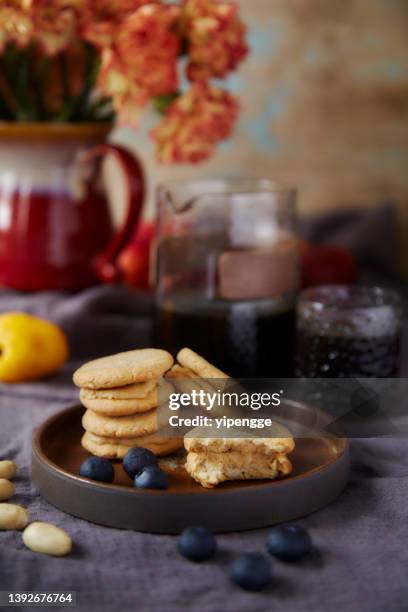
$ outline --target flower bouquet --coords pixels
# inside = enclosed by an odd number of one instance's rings
[[[157,158],[164,163],[196,163],[208,158],[213,152],[218,142],[230,136],[239,108],[237,100],[227,91],[212,82],[226,77],[246,55],[245,27],[239,17],[236,4],[213,0],[182,0],[175,2],[160,0],[0,0],[0,120],[32,122],[104,122],[115,119],[137,127],[143,111],[150,102],[162,116],[151,133],[157,148]]]

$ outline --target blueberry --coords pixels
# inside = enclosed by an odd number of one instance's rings
[[[270,562],[265,556],[259,553],[247,553],[237,558],[232,564],[230,570],[230,577],[233,582],[242,588],[249,591],[260,591],[269,585],[272,580],[272,574]]]
[[[192,561],[204,561],[214,557],[216,549],[216,539],[212,532],[204,527],[197,526],[193,526],[185,529],[181,534],[178,545],[180,554]]]
[[[134,483],[135,487],[139,488],[150,489],[168,489],[168,477],[166,473],[162,471],[159,467],[149,465],[143,469],[140,473],[135,476]]]
[[[114,481],[114,470],[112,465],[110,461],[106,459],[97,457],[90,457],[82,463],[79,472],[80,476],[88,478],[93,480],[102,482],[111,483]]]
[[[145,448],[141,447],[133,447],[128,451],[124,457],[123,462],[123,468],[130,478],[134,479],[136,475],[140,473],[145,467],[150,466],[157,466],[157,459],[153,452]]]
[[[312,541],[308,532],[302,526],[291,524],[276,527],[269,532],[266,542],[266,547],[269,553],[285,561],[296,561],[301,559],[311,551],[312,547]]]

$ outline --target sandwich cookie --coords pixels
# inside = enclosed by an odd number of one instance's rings
[[[189,452],[187,458],[185,467],[188,473],[205,488],[211,488],[225,481],[259,479],[267,479],[272,480],[285,477],[291,473],[292,469],[291,461],[284,455],[278,455],[272,456],[259,453],[246,455],[237,451],[233,451],[225,453],[217,453],[213,452],[201,453]]]
[[[270,438],[253,435],[252,432],[238,429],[231,430],[217,431],[221,437],[209,437],[215,431],[210,427],[194,428],[184,438],[184,445],[187,452],[186,469],[190,476],[204,487],[209,488],[228,480],[268,479],[272,480],[285,477],[291,473],[292,469],[291,461],[286,456],[295,449],[295,441],[288,429],[279,423],[275,423],[268,431]]]
[[[217,434],[221,435],[225,434],[225,437],[205,437],[211,434],[214,435],[214,430],[210,427],[195,428],[186,434],[184,441],[185,449],[189,452],[207,453],[208,452],[216,453],[239,452],[243,454],[262,454],[266,456],[273,456],[279,454],[289,454],[294,450],[295,446],[294,439],[288,429],[279,423],[274,423],[272,427],[268,431],[271,437],[261,437],[249,432],[235,430],[243,437],[229,437],[231,430],[225,430],[221,429],[217,430]]]

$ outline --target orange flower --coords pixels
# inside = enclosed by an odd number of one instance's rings
[[[105,49],[102,53],[102,62],[98,77],[98,84],[104,95],[111,97],[114,108],[118,110],[120,114],[118,118],[121,123],[128,124],[137,125],[139,121],[142,109],[148,99],[147,92],[134,81],[127,78],[125,66],[120,64],[112,49]]]
[[[115,35],[122,22],[127,16],[152,0],[82,0],[80,11],[80,20],[82,33],[87,40],[99,48],[103,48],[109,46],[113,43]]]
[[[190,80],[207,80],[213,77],[222,78],[230,71],[236,69],[237,65],[248,54],[248,49],[245,39],[246,28],[238,15],[238,7],[234,4],[209,0],[185,0],[182,19],[182,24],[183,33],[188,42],[189,62],[187,68],[187,75]]]
[[[177,61],[180,49],[180,41],[172,29],[179,15],[179,8],[162,5],[150,4],[141,8],[130,16],[123,24],[116,39],[116,47],[119,56],[125,64],[131,79],[135,81],[152,96],[168,93],[176,90],[178,86]]]
[[[187,92],[177,98],[169,107],[164,118],[152,132],[151,136],[157,142],[157,156],[160,161],[166,163],[195,163],[205,160],[213,153],[217,143],[230,136],[238,113],[238,104],[235,98],[227,92],[204,83],[198,82],[193,84]]]
[[[112,96],[115,108],[119,111],[121,120],[126,115],[126,122],[129,115],[129,105],[134,104],[136,116],[150,97],[176,91],[178,86],[177,60],[180,48],[179,39],[172,30],[179,14],[177,7],[151,3],[141,7],[130,15],[123,21],[114,38],[112,47],[102,53],[102,65],[99,77],[99,85],[106,95]]]
[[[70,0],[26,0],[25,4],[29,6],[29,11],[32,17],[33,31],[33,35],[35,39],[41,46],[46,54],[52,56],[67,48],[74,41],[77,30],[77,17]]]
[[[21,0],[5,0],[1,2],[0,11],[0,54],[6,45],[12,42],[16,44],[20,47],[26,46],[30,42],[32,35],[32,23],[29,15],[24,9],[24,2]]]
[[[0,0],[0,54],[9,43],[29,48],[23,55],[29,57],[29,66],[35,77],[26,80],[24,97],[30,104],[29,111],[19,109],[10,95],[7,80],[2,85],[12,115],[42,118],[93,119],[99,112],[107,114],[111,112],[110,99],[120,122],[136,124],[148,100],[159,101],[164,108],[169,104],[165,116],[152,133],[157,145],[159,160],[166,162],[197,162],[207,158],[213,153],[217,143],[230,135],[238,112],[238,103],[229,93],[208,84],[211,78],[221,78],[234,69],[246,54],[245,27],[239,18],[236,3],[223,0]],[[192,82],[190,89],[179,96],[178,60],[182,50],[187,52],[187,76]],[[34,89],[40,81],[44,81],[38,96]],[[10,54],[3,59],[12,63],[14,55]],[[44,55],[51,57],[44,63]],[[100,59],[99,72],[95,74]]]
[[[14,43],[19,47],[24,47],[33,42],[38,42],[46,55],[54,55],[71,44],[75,37],[77,18],[72,6],[73,0],[5,0],[1,2],[0,13],[0,52],[7,43]]]

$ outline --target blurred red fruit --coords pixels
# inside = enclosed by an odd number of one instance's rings
[[[120,271],[122,280],[126,284],[136,288],[147,289],[149,286],[149,276],[150,250],[155,231],[153,223],[142,223],[137,229],[132,239],[118,256],[117,265]]]
[[[347,250],[341,247],[333,245],[319,245],[304,249],[302,253],[303,269],[303,287],[336,284],[353,284],[357,279],[357,264],[352,254]]]
[[[299,243],[299,249],[300,255],[302,258],[313,248],[314,248],[312,244],[306,240],[299,238],[298,245]]]

